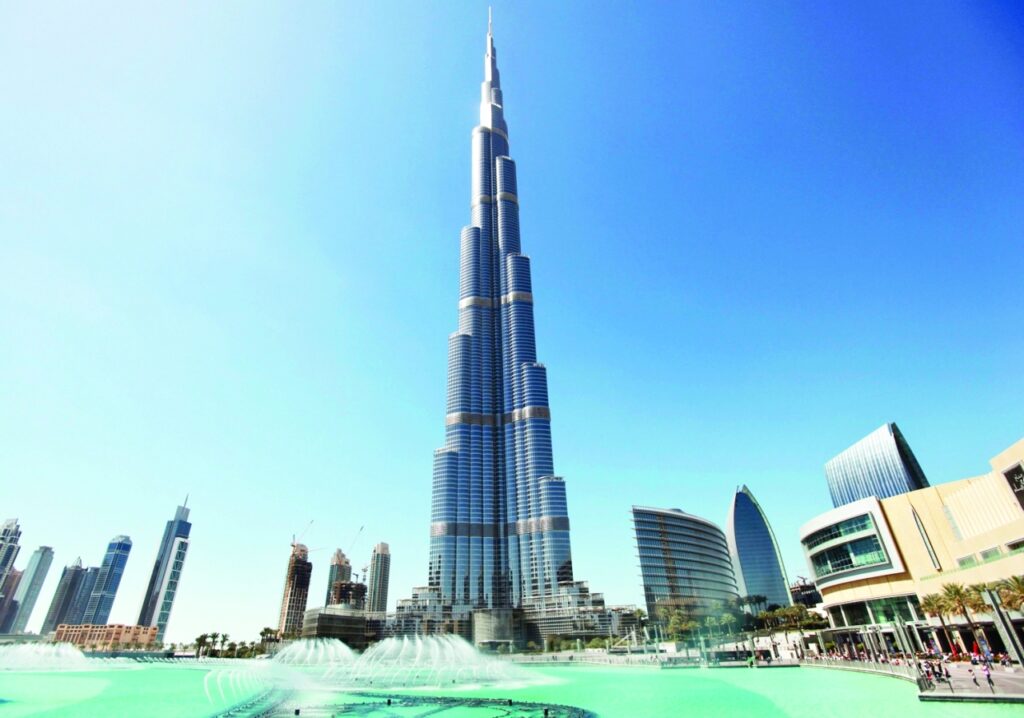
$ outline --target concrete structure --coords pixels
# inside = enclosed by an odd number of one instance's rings
[[[367,611],[381,613],[386,612],[388,595],[390,566],[391,558],[388,543],[378,543],[374,548],[372,553],[368,581]]]
[[[943,631],[921,611],[920,602],[925,595],[941,593],[945,584],[977,585],[1024,574],[1024,502],[1020,502],[1019,477],[1024,471],[1024,438],[992,459],[990,473],[881,499],[871,497],[852,502],[814,518],[801,528],[801,541],[817,587],[821,593],[837,643],[874,641],[880,649],[884,640],[891,649],[911,640],[915,648],[949,648]],[[955,614],[944,617],[959,650],[974,648],[962,617]],[[985,639],[998,650],[1006,644],[993,627],[992,611],[974,617],[986,626]],[[1022,616],[1010,613],[1019,632]],[[900,624],[909,624],[910,630],[897,629]]]
[[[381,621],[369,622],[365,611],[341,605],[330,605],[322,608],[311,609],[304,612],[301,634],[302,638],[332,638],[341,640],[352,649],[362,650],[372,641],[380,640]]]
[[[879,498],[885,498],[927,487],[928,482],[917,460],[896,424],[889,422],[856,443],[826,463],[825,469],[829,490],[835,507],[872,496]]]
[[[725,533],[733,565],[738,590],[741,596],[763,596],[767,607],[782,607],[791,605],[791,597],[786,585],[788,581],[783,562],[774,534],[765,514],[749,489],[745,485],[737,489],[730,507]]]
[[[24,633],[38,598],[39,594],[52,562],[54,553],[52,548],[47,546],[41,546],[33,554],[24,572],[14,597],[15,614],[9,631],[17,634]]]
[[[303,618],[306,608],[312,568],[312,564],[308,559],[308,549],[304,544],[293,543],[289,559],[280,612],[278,634],[283,638],[300,636],[302,630]]]
[[[86,572],[79,557],[71,564],[64,568],[47,613],[44,619],[40,633],[44,635],[53,632],[59,624],[65,623],[70,624],[75,622],[67,620],[83,577]]]
[[[328,603],[329,606],[338,606],[362,611],[366,609],[367,586],[361,582],[343,581],[338,580],[333,586]]]
[[[118,624],[104,625],[85,624],[75,625],[60,624],[57,628],[53,637],[54,642],[64,642],[73,644],[84,650],[109,651],[119,648],[147,648],[157,642],[157,626],[131,626]]]
[[[162,642],[173,605],[189,545],[191,524],[188,520],[189,514],[186,497],[185,504],[177,507],[174,518],[167,522],[158,551],[139,615],[138,624],[158,627],[157,641]]]
[[[717,605],[738,597],[739,593],[726,536],[714,522],[678,510],[633,506],[632,516],[648,613],[652,620],[662,620],[663,610],[683,610],[695,618],[719,613]]]
[[[340,548],[335,551],[332,557],[329,568],[325,605],[330,605],[332,602],[332,594],[335,583],[339,581],[346,582],[350,582],[352,575],[351,563]]]
[[[814,584],[803,577],[798,577],[797,581],[790,585],[789,590],[793,605],[801,604],[808,608],[813,608],[822,602],[822,596]]]
[[[97,574],[96,580],[80,623],[98,625],[105,624],[109,617],[132,546],[132,541],[127,535],[114,536],[109,543],[102,563]]]

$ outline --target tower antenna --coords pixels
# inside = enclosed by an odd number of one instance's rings
[[[491,35],[493,34],[492,29],[492,8],[490,5],[488,8],[488,34]]]

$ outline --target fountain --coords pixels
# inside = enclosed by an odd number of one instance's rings
[[[346,644],[339,640],[327,638],[315,638],[311,639],[301,639],[292,643],[275,655],[273,660],[277,663],[296,666],[314,666],[349,664],[355,660],[355,654]]]
[[[65,643],[49,644],[26,643],[0,646],[0,670],[13,671],[36,671],[81,670],[89,668],[89,659],[77,648],[70,644]]]

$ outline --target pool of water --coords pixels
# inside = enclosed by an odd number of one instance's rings
[[[542,716],[546,707],[551,718],[621,718],[639,716],[707,716],[711,718],[865,718],[869,716],[898,716],[902,718],[1019,718],[1021,706],[920,703],[914,684],[892,678],[833,670],[802,668],[661,670],[643,667],[576,666],[522,668],[527,680],[506,684],[449,689],[389,687],[381,692],[365,686],[354,692],[324,688],[323,681],[304,681],[298,673],[283,686],[277,679],[280,702],[273,715],[292,715],[297,707],[306,716],[419,716],[428,714],[442,718],[495,718],[499,716]],[[195,718],[221,715],[232,707],[262,695],[269,689],[267,661],[235,661],[232,667],[144,665],[87,670],[39,672],[0,672],[0,718],[19,716],[75,717],[144,715],[159,718]],[[240,716],[265,710],[265,704],[233,714]]]

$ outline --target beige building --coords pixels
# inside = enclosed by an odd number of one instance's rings
[[[806,523],[801,530],[801,543],[827,612],[836,642],[864,643],[864,635],[871,634],[880,648],[882,640],[898,650],[900,641],[916,641],[918,649],[928,648],[933,640],[948,649],[938,631],[922,630],[931,623],[919,608],[920,597],[942,591],[944,584],[957,583],[969,586],[1024,574],[1024,438],[990,460],[991,471],[982,475],[931,487],[880,500],[871,497],[840,506]],[[976,618],[987,625],[985,635],[996,650],[1003,644],[987,613]],[[954,641],[961,618],[953,616],[945,619],[954,625]],[[1023,616],[1010,612],[1019,634]],[[909,630],[898,635],[896,623],[910,624]],[[966,633],[962,633],[960,647],[972,647]]]
[[[110,651],[116,649],[152,648],[156,640],[158,626],[132,626],[116,624],[108,625],[94,625],[90,624],[76,625],[61,624],[57,627],[53,641],[70,643],[84,650]]]

